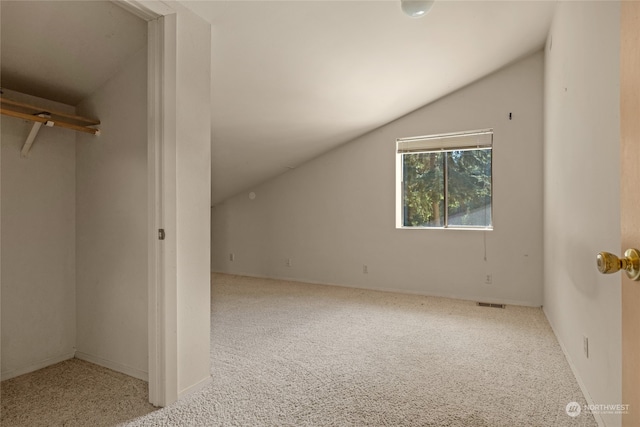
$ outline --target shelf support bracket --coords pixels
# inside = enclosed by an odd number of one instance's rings
[[[43,124],[42,122],[34,122],[21,151],[21,157],[27,157],[30,151],[32,145],[40,129]],[[45,126],[52,127],[54,124],[54,122],[48,120],[44,122]],[[46,114],[39,114],[36,116],[43,118],[50,118],[50,116]]]

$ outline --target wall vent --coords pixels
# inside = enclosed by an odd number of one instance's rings
[[[505,308],[505,304],[500,304],[481,302],[477,302],[477,305],[483,307],[501,308],[503,309]]]

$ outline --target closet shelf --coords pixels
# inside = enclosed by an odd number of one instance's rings
[[[100,130],[93,127],[100,124],[100,121],[79,116],[55,111],[43,108],[29,104],[23,103],[0,97],[0,114],[6,115],[12,117],[27,120],[34,122],[21,151],[23,157],[27,156],[36,137],[42,125],[49,127],[55,126],[96,135],[100,135]]]
[[[9,116],[41,123],[51,126],[61,127],[95,135],[99,135],[100,131],[90,126],[100,125],[100,121],[79,116],[63,113],[40,107],[7,99],[0,96],[0,102],[2,105],[0,109],[0,113]],[[46,122],[52,122],[52,125]]]

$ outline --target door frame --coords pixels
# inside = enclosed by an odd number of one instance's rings
[[[147,175],[148,218],[147,225],[148,261],[148,367],[149,401],[155,406],[167,406],[178,399],[177,350],[177,274],[176,255],[177,251],[175,226],[176,222],[176,135],[175,120],[170,119],[176,117],[176,68],[177,18],[176,11],[163,1],[127,0],[110,0],[147,22]],[[164,230],[165,238],[160,240],[160,229]]]

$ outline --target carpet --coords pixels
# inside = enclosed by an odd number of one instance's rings
[[[564,411],[569,402],[586,403],[555,337],[541,309],[513,306],[504,309],[479,307],[474,302],[215,274],[212,279],[211,370],[213,383],[175,404],[123,424],[131,427],[154,426],[439,426],[507,427],[520,426],[597,426],[594,416],[584,411],[573,419]]]
[[[3,382],[0,388],[1,411],[0,416],[0,424],[4,427],[71,426],[90,426],[94,427],[111,426],[156,410],[148,401],[148,386],[146,382],[78,359],[71,359]]]

